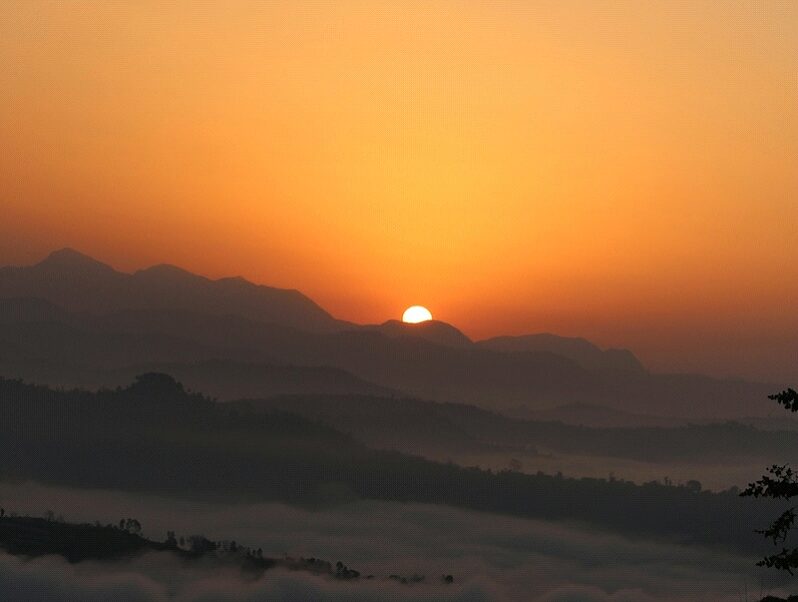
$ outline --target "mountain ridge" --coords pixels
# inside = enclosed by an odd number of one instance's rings
[[[41,261],[29,266],[7,266],[0,269],[0,297],[33,297],[43,299],[70,311],[87,311],[105,313],[127,309],[191,309],[213,314],[238,314],[257,321],[286,324],[314,332],[333,332],[347,328],[351,324],[335,318],[311,299],[295,289],[285,289],[252,283],[240,277],[231,277],[214,280],[170,264],[160,264],[129,273],[118,271],[111,266],[68,247],[53,252]]]
[[[565,337],[548,333],[534,333],[524,335],[512,336],[499,336],[481,340],[475,343],[482,348],[511,353],[518,353],[544,351],[552,352],[572,359],[587,369],[604,370],[642,374],[647,370],[631,350],[614,348],[602,349],[593,343],[581,337]]]
[[[497,338],[474,342],[450,324],[434,321],[412,325],[390,320],[380,325],[360,325],[337,320],[297,290],[273,289],[237,278],[211,280],[172,266],[158,266],[133,274],[125,274],[71,250],[60,250],[35,266],[0,269],[0,341],[5,368],[39,372],[79,361],[89,369],[111,370],[145,364],[186,364],[218,360],[247,363],[334,367],[382,388],[436,400],[469,403],[522,416],[548,408],[571,403],[588,403],[636,413],[697,418],[755,416],[761,400],[777,386],[690,375],[649,374],[629,351],[603,350],[583,339],[569,339],[548,334]],[[43,305],[41,299],[65,311]]]

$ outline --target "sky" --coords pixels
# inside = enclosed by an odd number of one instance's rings
[[[786,1],[507,1],[381,0],[325,2],[3,1],[0,5],[0,264],[34,263],[56,248],[71,246],[126,271],[168,262],[210,277],[241,275],[259,283],[300,289],[338,317],[359,322],[382,322],[419,303],[473,337],[546,331],[631,348],[655,371],[689,370],[798,384],[798,3]]]

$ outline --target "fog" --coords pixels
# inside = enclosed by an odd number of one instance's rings
[[[705,489],[716,491],[726,490],[734,486],[742,488],[759,478],[767,464],[766,460],[754,458],[742,458],[732,463],[719,460],[700,462],[690,460],[680,461],[650,462],[614,457],[554,453],[530,454],[515,450],[492,453],[447,453],[425,452],[425,457],[440,461],[451,461],[464,466],[478,466],[483,469],[502,470],[510,467],[529,474],[534,474],[539,471],[549,474],[560,472],[570,477],[613,478],[631,481],[640,484],[654,480],[662,482],[666,477],[675,484],[684,483],[690,480],[698,480]]]
[[[33,483],[0,484],[0,502],[8,511],[39,516],[49,509],[71,521],[115,523],[122,517],[139,518],[148,537],[162,540],[167,530],[175,530],[179,536],[201,533],[213,539],[233,539],[244,545],[263,548],[264,556],[313,556],[344,563],[376,578],[372,581],[344,582],[297,572],[267,571],[261,579],[245,579],[239,571],[211,567],[204,563],[184,564],[168,554],[149,554],[127,562],[69,565],[54,557],[26,561],[5,555],[0,556],[0,598],[20,600],[174,600],[192,602],[214,599],[242,601],[327,599],[488,600],[530,599],[540,602],[710,600],[736,602],[764,593],[783,594],[775,575],[753,567],[754,559],[694,546],[625,537],[573,525],[484,514],[438,506],[363,501],[314,512],[278,504],[211,504],[124,493],[56,488]],[[427,576],[425,583],[402,585],[385,579],[390,574]],[[439,582],[441,574],[453,574],[456,584],[447,587]]]

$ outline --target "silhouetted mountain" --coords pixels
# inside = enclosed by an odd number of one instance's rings
[[[302,366],[246,363],[221,360],[211,360],[193,364],[158,364],[133,367],[108,375],[117,382],[129,380],[136,374],[146,370],[170,373],[194,390],[201,390],[221,400],[266,395],[323,394],[390,395],[393,391],[358,378],[346,371],[328,366]]]
[[[370,447],[378,449],[391,449],[413,454],[430,455],[476,453],[497,449],[497,439],[484,431],[475,432],[470,422],[463,427],[456,419],[460,417],[455,410],[455,421],[444,411],[444,404],[406,398],[357,395],[342,395],[322,394],[318,395],[298,395],[274,396],[263,399],[247,399],[226,404],[239,410],[260,413],[277,411],[294,413],[309,419],[322,422],[363,442]],[[467,414],[472,409],[479,417],[492,416],[489,412],[470,406],[462,406]],[[509,421],[497,415],[498,420]]]
[[[405,337],[413,337],[429,341],[437,344],[454,347],[465,347],[471,345],[472,341],[458,329],[451,325],[441,321],[431,320],[414,324],[406,323],[396,320],[390,320],[378,325],[369,325],[360,327],[365,330],[373,330],[392,338]]]
[[[798,433],[783,431],[774,436],[772,432],[733,422],[696,425],[591,428],[554,421],[515,419],[466,404],[441,403],[417,399],[343,395],[292,395],[234,402],[231,407],[259,412],[280,411],[291,412],[322,422],[375,448],[400,450],[405,452],[456,455],[487,451],[559,453],[619,458],[648,462],[687,460],[695,462],[732,460],[736,458],[761,459],[779,457],[785,461],[797,459]]]
[[[700,492],[694,487],[674,487],[651,483],[640,486],[625,481],[525,474],[509,471],[496,473],[434,462],[395,452],[372,450],[330,427],[293,414],[244,412],[189,392],[165,375],[141,375],[132,386],[93,393],[76,390],[63,392],[0,378],[0,475],[8,479],[29,479],[70,486],[156,492],[190,499],[279,500],[291,503],[314,504],[361,498],[440,504],[543,519],[575,520],[623,532],[667,537],[747,549],[757,540],[749,525],[762,524],[773,506],[739,497],[735,492]]]
[[[688,422],[682,418],[638,414],[587,403],[573,403],[546,409],[523,413],[524,417],[530,420],[540,421],[557,422],[579,426],[596,427],[613,427],[626,428],[659,426],[664,427],[684,426]]]
[[[73,369],[79,372],[112,371],[140,365],[189,364],[219,360],[240,364],[326,366],[349,372],[361,381],[431,399],[472,403],[525,416],[555,405],[587,403],[638,414],[714,419],[754,416],[764,411],[757,401],[775,387],[689,375],[648,375],[629,352],[598,349],[587,341],[543,335],[494,339],[474,344],[454,327],[435,321],[413,325],[393,321],[377,326],[360,327],[337,321],[300,293],[258,286],[236,278],[212,281],[170,266],[158,266],[129,275],[73,251],[63,249],[31,268],[0,268],[0,350],[0,369],[10,375],[52,376]],[[236,387],[232,379],[211,374],[200,383],[225,398],[256,392],[254,388]],[[264,393],[309,391],[273,388],[264,381]],[[248,380],[256,387],[257,377]]]
[[[278,323],[316,332],[331,332],[347,327],[347,323],[336,320],[315,303],[297,291],[256,285],[241,278],[226,278],[214,280],[195,275],[174,266],[161,265],[139,271],[131,275],[117,271],[109,266],[71,249],[65,249],[55,252],[36,265],[25,267],[0,267],[0,298],[19,297],[38,297],[68,310],[107,313],[128,309],[181,309],[217,315],[234,314],[257,321]]]
[[[596,428],[676,427],[711,423],[724,422],[726,417],[718,416],[700,419],[693,417],[662,416],[645,414],[638,414],[587,403],[575,403],[534,411],[521,411],[516,415],[534,421],[561,422],[566,424]],[[735,416],[732,421],[744,425],[748,425],[763,431],[798,431],[798,420],[778,409],[770,412],[768,416]],[[504,412],[509,416],[515,416],[511,408]]]
[[[282,325],[260,322],[233,315],[216,315],[176,309],[125,310],[101,315],[50,311],[45,322],[37,320],[42,310],[38,301],[31,301],[35,309],[21,311],[16,305],[27,300],[7,301],[6,307],[17,307],[0,318],[0,368],[6,375],[43,375],[65,373],[68,369],[109,371],[138,365],[183,364],[223,360],[237,363],[304,366],[326,366],[343,370],[362,380],[427,399],[471,403],[525,417],[539,410],[569,403],[587,403],[639,414],[713,420],[767,414],[767,409],[760,402],[775,386],[689,375],[662,375],[617,371],[599,372],[584,368],[571,359],[548,352],[499,352],[473,345],[452,347],[413,336],[391,337],[372,329],[347,330],[328,334],[310,333]],[[227,399],[240,390],[223,391],[224,377],[213,387]]]
[[[499,351],[516,353],[521,352],[547,352],[567,357],[587,369],[599,372],[617,372],[642,373],[646,370],[633,353],[625,349],[611,349],[603,350],[585,339],[564,337],[546,333],[517,336],[501,336],[480,341],[475,344],[484,348]]]

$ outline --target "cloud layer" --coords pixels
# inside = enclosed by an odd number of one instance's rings
[[[372,581],[345,583],[297,572],[269,571],[260,579],[245,579],[237,570],[216,568],[202,563],[187,565],[167,554],[151,554],[126,562],[69,564],[55,558],[26,560],[0,554],[0,598],[20,600],[106,600],[202,602],[221,599],[239,602],[262,600],[509,600],[526,599],[541,602],[592,602],[739,601],[746,590],[753,599],[760,593],[781,593],[774,574],[756,570],[751,559],[674,543],[634,540],[577,526],[476,513],[444,507],[377,502],[360,502],[314,512],[278,504],[216,505],[105,491],[82,491],[29,484],[0,484],[0,501],[8,510],[39,515],[49,508],[73,521],[115,522],[124,515],[140,519],[148,536],[161,540],[169,528],[181,535],[202,533],[213,539],[233,539],[245,545],[262,548],[266,556],[314,556],[344,563],[376,578]],[[427,574],[426,583],[404,586],[385,579],[390,574]],[[452,587],[438,583],[441,574],[454,574],[456,582]]]

